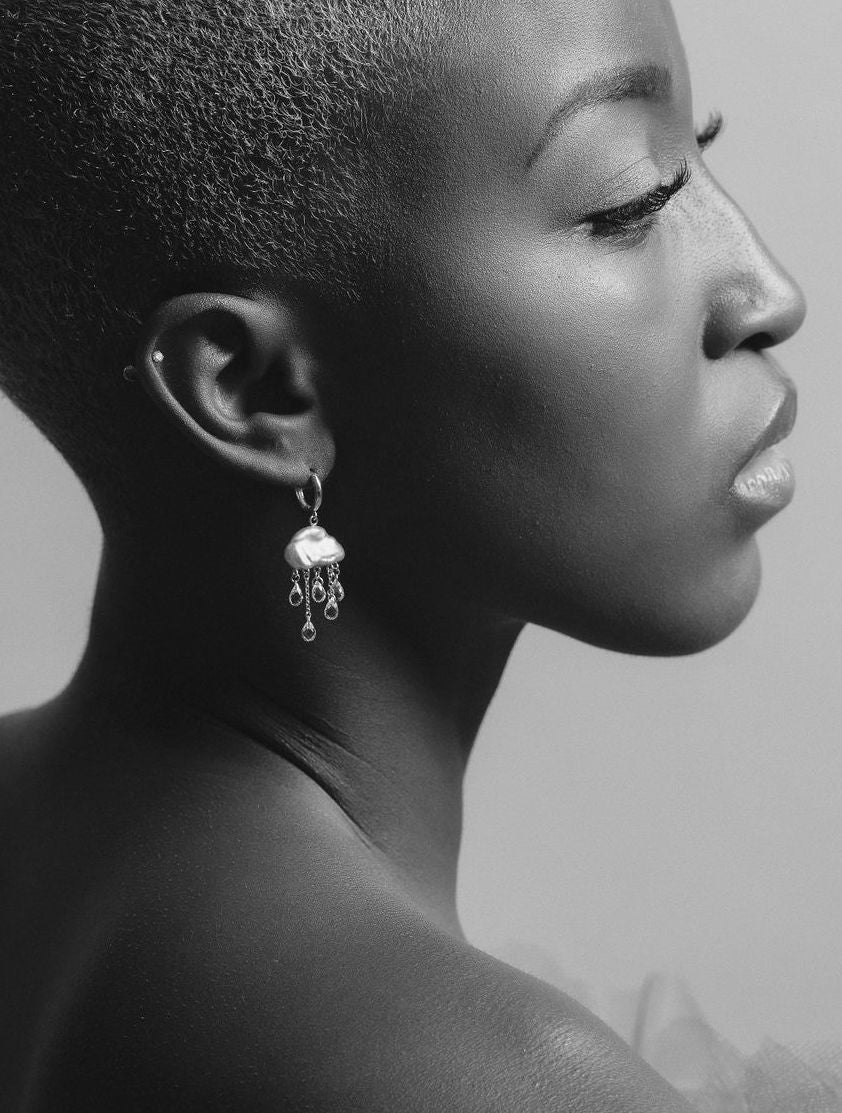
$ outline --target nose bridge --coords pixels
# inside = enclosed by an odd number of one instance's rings
[[[754,226],[734,201],[714,180],[710,178],[710,187],[714,195],[712,219],[715,241],[710,257],[713,261],[712,287],[704,346],[713,359],[739,346],[765,347],[782,342],[795,333],[803,321],[806,309],[801,289],[762,240]]]

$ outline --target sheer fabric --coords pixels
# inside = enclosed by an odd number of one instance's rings
[[[615,994],[601,1000],[575,986],[570,990],[625,1038],[637,1052],[674,1085],[702,1113],[842,1113],[842,1042],[827,1042],[792,1049],[767,1040],[754,1055],[743,1055],[711,1028],[686,986],[675,980],[658,974],[647,979],[639,994]]]

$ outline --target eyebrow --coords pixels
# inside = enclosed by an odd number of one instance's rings
[[[581,81],[573,90],[569,97],[553,111],[526,163],[527,170],[533,165],[551,143],[562,131],[568,120],[583,109],[597,105],[631,99],[668,100],[672,93],[673,81],[671,71],[663,66],[651,63],[628,65],[600,71]]]

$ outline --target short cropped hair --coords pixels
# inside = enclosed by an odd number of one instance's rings
[[[362,215],[376,188],[383,132],[438,49],[445,0],[0,0],[0,386],[67,458],[89,490],[118,477],[119,431],[112,432],[121,366],[131,360],[138,325],[161,300],[178,293],[241,282],[310,283],[351,290],[348,259],[375,250],[373,222]]]

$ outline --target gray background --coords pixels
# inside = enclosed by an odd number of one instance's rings
[[[782,353],[801,390],[801,416],[792,443],[800,488],[794,506],[763,530],[764,589],[752,616],[727,643],[699,657],[676,661],[636,660],[594,650],[535,628],[524,634],[481,735],[469,777],[461,905],[465,928],[476,943],[552,978],[582,979],[596,986],[635,987],[650,970],[667,970],[685,977],[719,1031],[747,1048],[764,1034],[790,1041],[842,1036],[842,861],[842,755],[839,744],[842,715],[842,583],[840,579],[842,480],[838,450],[842,389],[837,350],[842,171],[838,58],[842,52],[842,8],[830,0],[801,5],[781,0],[677,0],[677,9],[694,75],[698,121],[716,106],[728,117],[728,130],[708,156],[710,164],[806,290],[811,312],[805,329]],[[65,684],[83,647],[100,544],[98,525],[79,484],[47,443],[0,397],[0,711],[40,701]]]

